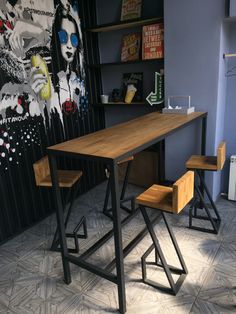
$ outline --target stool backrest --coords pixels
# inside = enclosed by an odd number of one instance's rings
[[[219,145],[217,151],[217,170],[222,170],[223,167],[225,162],[226,156],[226,144],[223,140]]]
[[[44,157],[33,164],[34,171],[36,184],[38,186],[40,186],[40,184],[44,178],[48,176],[50,173],[50,169],[49,165],[48,156],[46,156]]]
[[[179,213],[189,202],[193,197],[194,193],[194,172],[192,171],[188,171],[179,179],[174,183],[173,188],[173,197],[172,201],[173,211],[175,213]]]

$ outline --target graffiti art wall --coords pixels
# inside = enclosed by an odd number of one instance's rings
[[[92,118],[89,109],[85,81],[85,71],[84,52],[80,22],[78,2],[71,0],[0,0],[0,174],[0,241],[36,221],[53,210],[52,199],[49,191],[38,191],[35,186],[32,164],[46,153],[46,146],[85,134],[91,131]]]

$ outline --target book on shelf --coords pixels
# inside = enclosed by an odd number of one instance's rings
[[[131,34],[128,34],[123,36],[122,40],[121,57],[121,61],[124,62],[136,60],[139,60],[140,56],[141,40],[141,33],[135,33]]]
[[[155,24],[143,26],[142,37],[142,58],[143,60],[152,59],[156,59],[163,58],[164,56],[164,24],[162,23],[157,23]]]
[[[141,102],[143,99],[143,73],[141,72],[133,72],[131,73],[123,73],[123,81],[122,79],[123,85],[123,97],[124,101],[127,94],[127,89],[132,86],[133,89],[133,86],[136,90],[136,91],[133,98],[132,99],[133,102]]]
[[[123,21],[140,18],[141,16],[141,10],[142,0],[123,0],[122,2],[121,17],[121,21]]]

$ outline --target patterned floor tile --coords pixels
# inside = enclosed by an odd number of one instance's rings
[[[216,304],[220,306],[234,306],[236,303],[236,273],[230,268],[219,266],[215,266],[210,269],[208,274],[203,285],[199,294],[199,298],[208,302]]]
[[[222,216],[222,225],[218,235],[204,233],[188,229],[188,208],[179,215],[168,215],[168,220],[172,226],[189,272],[177,296],[166,294],[143,283],[141,269],[141,257],[151,244],[151,237],[147,234],[124,260],[126,288],[127,314],[178,313],[234,313],[236,301],[236,275],[234,275],[236,267],[236,203],[221,199],[218,203],[219,211]],[[56,218],[54,214],[19,236],[0,247],[0,313],[19,314],[73,314],[118,313],[118,298],[116,285],[70,263],[72,279],[71,284],[66,285],[63,280],[63,273],[60,253],[49,251],[56,226]],[[67,230],[73,230],[82,215],[86,216],[88,227],[88,239],[80,239],[80,253],[82,253],[112,228],[112,221],[102,214],[106,181],[87,193],[77,198]],[[154,228],[169,264],[180,266],[164,224],[162,220]],[[87,259],[90,262],[103,267],[114,258],[114,240],[112,239]],[[144,226],[143,218],[140,213],[122,229],[124,247]],[[152,266],[148,268],[148,275],[158,282],[168,284],[164,273]],[[129,184],[127,195],[139,194],[143,190]],[[156,211],[147,210],[151,216],[156,215]],[[148,257],[151,261],[154,257],[154,252]],[[126,217],[126,213],[122,211],[122,217]]]
[[[167,314],[182,314],[189,313],[193,304],[194,300],[194,296],[187,296],[189,295],[182,297],[176,297],[171,299],[169,298],[164,301],[145,299],[141,301],[143,302],[138,302],[132,306],[128,307],[127,314],[160,314],[164,313]]]
[[[203,314],[201,313],[208,314],[221,314],[232,313],[232,314],[236,312],[236,306],[228,306],[224,307],[218,306],[219,305],[213,303],[207,302],[198,298],[195,302],[192,308],[190,313],[195,314]]]
[[[8,297],[7,299],[5,294],[1,294],[0,292],[0,313],[5,313],[3,314],[7,313],[9,304],[9,299]]]
[[[42,243],[46,240],[37,235],[35,235],[28,231],[25,231],[25,232],[13,239],[4,244],[1,249],[6,252],[6,251],[10,252],[8,254],[12,256],[12,261],[17,261],[36,248],[42,244]]]

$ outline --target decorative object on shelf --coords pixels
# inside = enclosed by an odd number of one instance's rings
[[[125,62],[134,60],[138,60],[140,57],[141,38],[141,34],[139,33],[132,33],[134,34],[130,34],[123,36],[122,40],[121,59],[122,62]]]
[[[125,98],[125,103],[129,103],[127,104],[131,103],[134,97],[136,92],[137,92],[137,88],[132,84],[130,84],[127,86]]]
[[[164,56],[164,24],[162,23],[159,23],[155,24],[143,26],[142,39],[142,58],[143,60],[152,59],[156,59],[163,58]]]
[[[223,58],[227,58],[236,57],[236,53],[224,53],[223,56]]]
[[[141,72],[137,72],[135,73],[124,73],[123,76],[123,92],[124,98],[126,103],[129,103],[130,98],[131,100],[131,95],[133,95],[132,99],[130,102],[132,101],[137,102],[141,101],[143,97],[143,73]],[[128,89],[128,86],[132,86],[130,87]],[[134,94],[134,92],[135,88],[136,90]],[[128,101],[125,100],[129,99],[128,100]],[[129,90],[129,94],[128,92]]]
[[[123,0],[122,3],[121,17],[121,21],[123,21],[140,18],[141,16],[141,12],[142,0]]]
[[[155,92],[152,92],[145,98],[152,107],[154,104],[160,104],[164,102],[164,70],[162,69],[161,68],[160,73],[155,71]]]
[[[162,109],[162,113],[166,113],[170,114],[174,113],[175,114],[189,114],[194,112],[195,111],[195,107],[191,106],[191,96],[185,96],[179,95],[181,96],[169,96],[168,99],[168,107],[166,107]],[[171,103],[171,99],[172,101],[172,106]],[[181,101],[182,98],[182,103]]]
[[[99,96],[101,97],[101,103],[103,104],[108,103],[109,99],[109,96],[107,95],[103,95]]]
[[[119,89],[113,89],[112,94],[112,102],[120,102],[121,100],[121,90]]]

